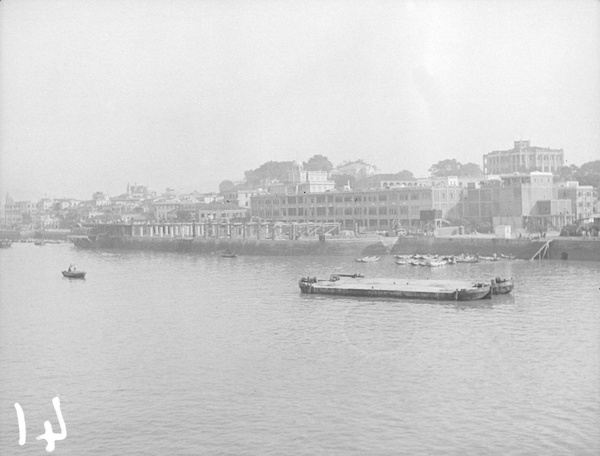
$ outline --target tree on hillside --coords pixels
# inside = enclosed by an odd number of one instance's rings
[[[600,188],[600,160],[595,160],[597,161],[588,162],[584,164],[580,167],[577,180],[579,181],[580,185],[590,185],[596,188]]]
[[[228,180],[223,180],[219,185],[219,192],[222,193],[223,193],[235,187],[235,185],[232,181]]]
[[[270,161],[263,164],[255,170],[249,170],[245,171],[245,176],[246,182],[254,186],[259,185],[262,180],[266,179],[277,180],[281,182],[288,180],[290,171],[292,167],[292,161],[278,162],[274,161]]]
[[[438,177],[457,176],[459,171],[460,163],[455,159],[446,159],[438,162],[430,167],[429,171],[432,177]]]
[[[474,163],[462,164],[455,159],[447,159],[438,162],[431,167],[429,171],[433,177],[463,176],[479,176],[483,174],[480,166]]]
[[[329,159],[323,155],[317,154],[310,158],[305,164],[304,168],[308,171],[325,171],[329,172],[333,169],[333,165]]]
[[[332,179],[335,183],[335,188],[340,190],[344,188],[344,187],[348,185],[352,188],[353,188],[356,181],[356,179],[353,175],[345,174],[337,174],[332,176]]]
[[[405,170],[403,170],[395,174],[396,175],[398,180],[413,180],[415,179],[413,174],[411,171]]]
[[[467,163],[463,165],[460,165],[459,170],[459,176],[482,176],[483,172],[481,168],[478,164],[472,163]]]
[[[576,165],[571,165],[569,166],[563,166],[557,169],[554,175],[554,181],[557,182],[571,181],[576,180],[578,174],[580,170]]]

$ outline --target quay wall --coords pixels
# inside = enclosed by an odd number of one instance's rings
[[[550,244],[549,255],[550,259],[586,261],[600,261],[600,238],[557,238]]]
[[[204,238],[200,237],[191,239],[172,237],[143,237],[99,236],[92,245],[72,239],[76,246],[90,248],[174,251],[204,253],[212,253],[230,250],[238,254],[247,255],[346,255],[377,254],[388,253],[393,246],[394,238],[388,238],[387,247],[381,242],[375,239],[329,240],[322,241],[314,240],[265,240],[230,238]]]
[[[435,254],[444,255],[477,254],[485,256],[500,255],[512,255],[519,259],[529,260],[545,245],[549,238],[536,240],[492,238],[460,237],[437,238],[433,237],[417,237],[381,238],[308,240],[267,240],[228,238],[203,238],[153,237],[99,236],[97,240],[91,244],[80,243],[73,239],[76,246],[91,248],[124,249],[212,253],[228,250],[244,255],[354,255],[358,256],[392,254]],[[552,238],[546,258],[579,261],[600,261],[600,238],[562,238]]]
[[[390,252],[396,254],[433,254],[446,255],[475,254],[490,256],[494,254],[513,255],[519,259],[530,260],[545,244],[550,238],[536,240],[520,239],[461,237],[436,238],[430,237],[414,238],[410,237],[400,237]],[[600,261],[600,238],[587,239],[579,238],[552,238],[549,248],[548,259],[564,259],[578,261]]]

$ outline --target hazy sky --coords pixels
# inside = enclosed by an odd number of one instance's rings
[[[342,160],[364,158],[383,172],[410,170],[423,177],[431,165],[446,157],[481,164],[483,153],[511,148],[515,139],[530,139],[533,145],[564,149],[567,162],[577,165],[600,158],[600,2],[596,0],[553,0],[327,1],[70,0],[4,0],[0,2],[0,191],[20,199],[37,199],[43,196],[89,199],[98,190],[114,195],[124,192],[128,182],[146,185],[162,193],[167,186],[179,191],[212,191],[223,179],[242,180],[244,172],[270,160],[306,160],[315,154],[324,154],[337,166]]]

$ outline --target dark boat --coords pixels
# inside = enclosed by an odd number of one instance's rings
[[[491,280],[492,294],[508,294],[513,290],[514,286],[514,279],[505,279],[498,277]]]
[[[84,271],[62,271],[62,275],[65,277],[70,278],[85,278],[86,272]]]
[[[331,276],[329,280],[319,280],[315,277],[304,277],[299,280],[299,287],[303,293],[371,297],[380,297],[402,299],[419,299],[438,300],[467,301],[485,299],[490,299],[492,294],[491,284],[471,281],[454,281],[418,280],[395,278],[367,278],[357,275],[345,275],[339,274]]]
[[[237,254],[228,250],[221,254],[222,257],[227,258],[233,258],[237,257]]]

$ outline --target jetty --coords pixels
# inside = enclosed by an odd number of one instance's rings
[[[467,281],[419,280],[396,278],[366,278],[358,274],[349,275],[338,274],[326,279],[320,280],[315,277],[302,277],[298,283],[302,293],[314,294],[392,298],[399,299],[416,299],[462,301],[467,301],[485,299],[490,299],[492,295],[492,287],[490,283]]]

